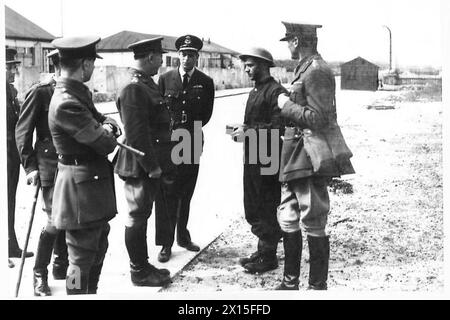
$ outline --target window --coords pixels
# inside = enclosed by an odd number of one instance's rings
[[[171,67],[171,65],[172,57],[170,56],[166,56],[166,67]]]

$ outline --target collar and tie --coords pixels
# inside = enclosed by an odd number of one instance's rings
[[[186,89],[187,86],[189,81],[189,75],[190,74],[186,73],[183,75],[183,79],[182,86],[183,90]]]

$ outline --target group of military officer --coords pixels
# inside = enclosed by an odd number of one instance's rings
[[[113,172],[123,179],[128,211],[128,217],[125,228],[125,242],[129,257],[131,280],[135,286],[161,286],[170,282],[170,272],[166,269],[159,269],[148,262],[147,223],[155,201],[156,229],[156,243],[162,246],[157,258],[161,262],[169,261],[176,233],[177,244],[191,251],[200,251],[199,246],[194,243],[187,228],[190,203],[197,180],[201,151],[191,138],[188,150],[182,149],[179,155],[184,161],[179,163],[171,156],[178,141],[173,141],[173,131],[183,130],[191,136],[200,134],[203,140],[201,129],[211,118],[214,99],[214,84],[212,79],[195,67],[204,42],[191,34],[177,38],[175,45],[180,58],[180,67],[159,76],[158,85],[152,79],[162,64],[162,37],[138,41],[127,46],[135,54],[130,79],[118,95],[116,103],[123,126],[124,139],[112,163],[106,157],[115,150],[122,132],[115,120],[99,113],[93,104],[91,91],[83,84],[91,79],[96,58],[102,58],[95,52],[99,37],[69,37],[57,39],[52,42],[56,49],[48,55],[55,67],[56,78],[31,88],[20,111],[14,94],[8,92],[8,175],[13,164],[17,167],[19,156],[27,176],[27,182],[41,187],[48,221],[40,236],[34,270],[34,294],[38,296],[52,295],[47,278],[47,269],[53,249],[55,256],[53,274],[56,279],[66,278],[66,294],[96,294],[105,255],[108,247],[109,222],[117,213]],[[256,48],[240,56],[246,71],[255,85],[248,98],[243,125],[236,127],[231,134],[234,141],[245,142],[244,187],[245,216],[258,240],[257,252],[239,261],[248,272],[261,273],[278,267],[276,252],[279,239],[283,238],[285,256],[284,277],[278,289],[298,289],[302,242],[301,227],[307,232],[310,252],[310,268],[309,289],[326,289],[329,253],[329,242],[325,229],[329,205],[327,186],[330,177],[351,173],[352,169],[323,173],[315,171],[303,145],[302,129],[327,130],[328,122],[336,119],[334,78],[329,68],[317,52],[316,25],[284,23],[287,30],[285,39],[294,59],[301,59],[293,81],[297,89],[290,93],[269,75],[274,63],[271,55],[266,49]],[[248,152],[252,147],[246,139],[246,133],[255,128],[259,139],[277,139],[283,146],[280,153],[281,165],[276,174],[261,174],[262,162],[248,163]],[[10,258],[21,255],[14,232],[14,207],[10,216]],[[16,65],[11,49],[7,49],[7,67]],[[18,167],[13,177],[8,176],[8,184],[15,183],[11,190],[17,187]],[[36,144],[32,147],[33,133],[36,128]],[[13,205],[15,196],[10,193],[9,205]],[[6,91],[12,93],[11,78]]]

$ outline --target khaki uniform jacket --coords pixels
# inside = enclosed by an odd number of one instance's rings
[[[305,150],[302,135],[302,129],[308,129],[324,133],[327,129],[328,124],[336,120],[335,89],[335,79],[332,71],[318,53],[306,58],[297,66],[289,101],[284,106],[281,112],[281,116],[287,125],[285,130],[285,134],[281,156],[280,167],[280,181],[285,182],[301,178],[315,176],[311,162]],[[336,169],[334,172],[328,172],[326,176],[339,176],[343,173]]]
[[[77,229],[88,228],[94,225],[103,223],[114,217],[117,212],[112,167],[106,156],[114,150],[117,144],[115,137],[103,128],[102,123],[108,119],[97,111],[92,101],[92,96],[89,90],[83,83],[68,78],[61,78],[57,80],[55,91],[51,100],[49,111],[49,126],[56,151],[60,155],[73,157],[81,160],[75,164],[69,165],[58,163],[58,170],[55,185],[53,201],[52,216],[55,227],[59,229]]]
[[[22,106],[16,128],[16,143],[24,170],[27,174],[38,169],[42,187],[53,186],[57,165],[57,157],[56,150],[53,144],[48,122],[48,117],[49,107],[56,83],[54,79],[37,84],[30,89],[25,96],[25,100]],[[36,141],[33,149],[33,134],[36,129]]]
[[[145,153],[143,157],[138,156],[125,149],[119,149],[118,153],[115,159],[115,167],[114,171],[122,178],[130,177],[134,178],[147,177],[148,173],[159,166],[164,173],[171,169],[170,151],[171,147],[170,114],[156,84],[151,77],[138,70],[132,69],[131,78],[129,82],[121,91],[116,103],[124,128],[124,132],[125,138],[124,143]]]

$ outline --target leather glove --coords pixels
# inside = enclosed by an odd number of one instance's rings
[[[154,169],[153,169],[148,173],[148,177],[152,179],[157,179],[161,177],[162,171],[160,167],[158,166]]]
[[[105,128],[105,125],[109,126],[112,130],[112,132],[116,138],[122,135],[122,131],[120,127],[116,121],[113,118],[107,117],[103,123],[103,124]]]
[[[283,108],[286,103],[286,102],[290,100],[288,95],[284,94],[280,94],[278,97],[278,106],[281,110]]]
[[[241,143],[242,142],[244,142],[245,138],[245,133],[244,128],[243,126],[239,126],[231,133],[231,137],[233,141]]]
[[[34,170],[26,175],[27,185],[33,184],[31,185],[36,186],[39,180],[39,174],[38,170]]]

